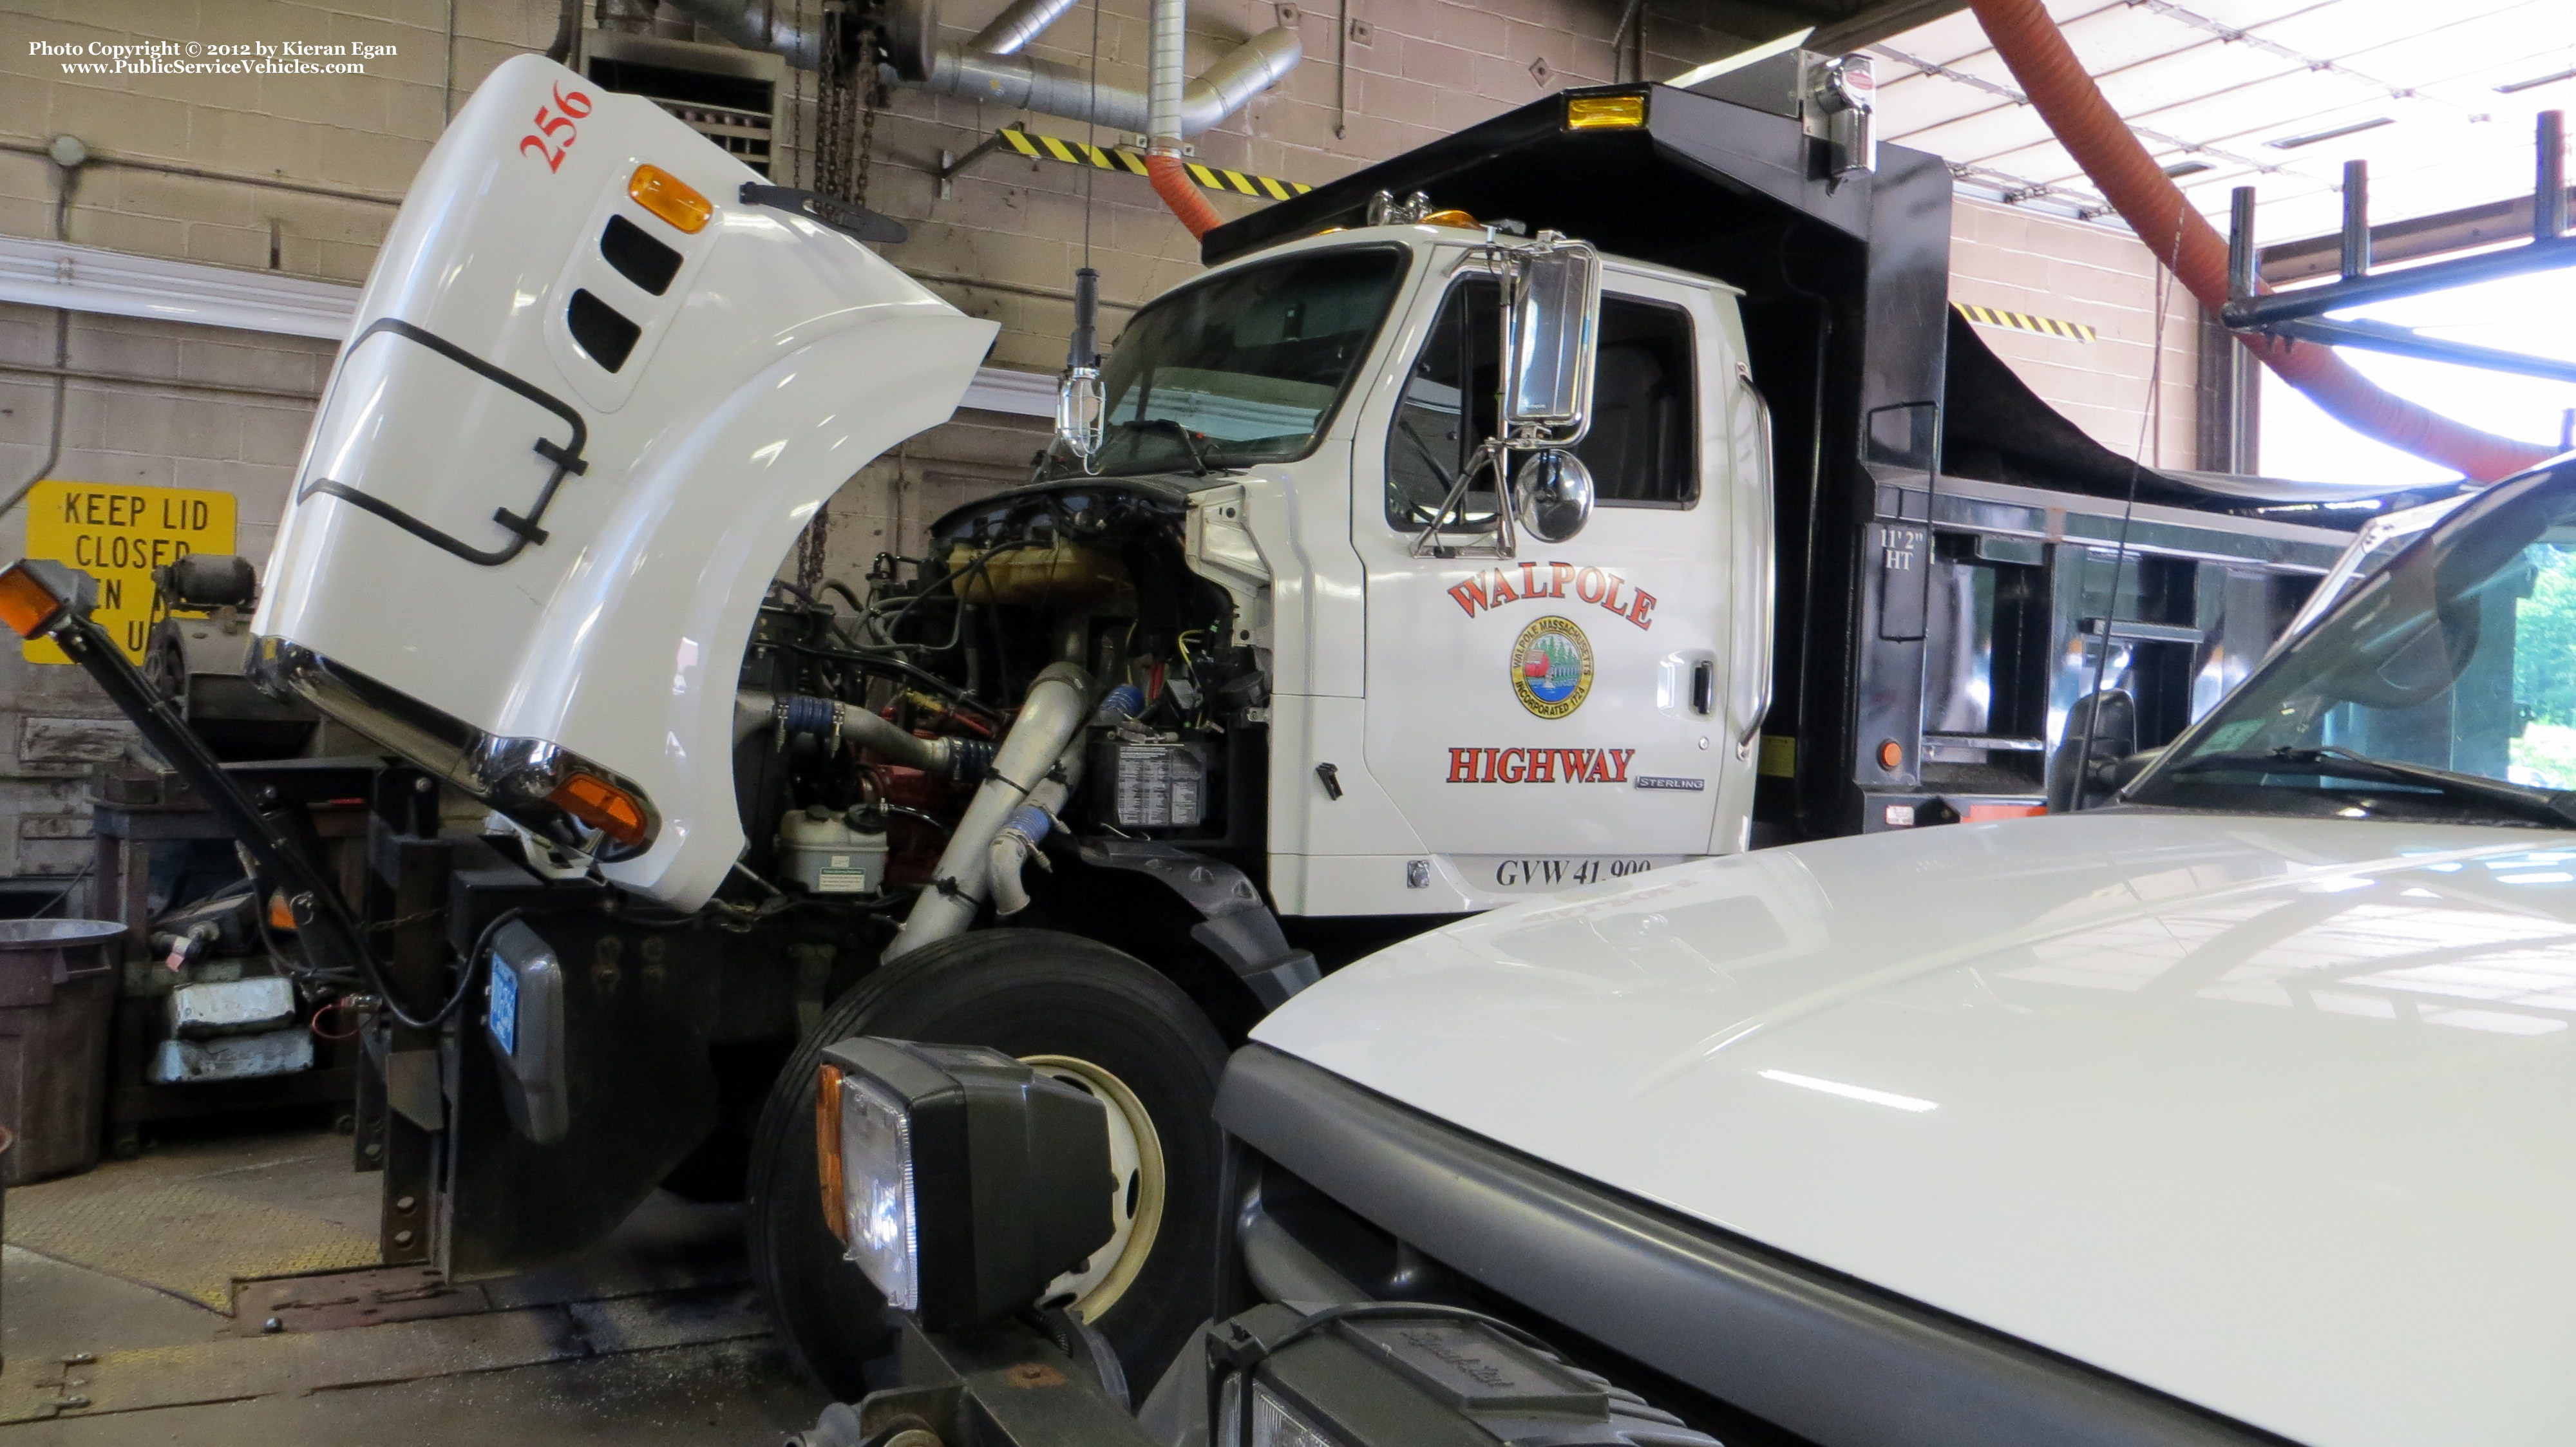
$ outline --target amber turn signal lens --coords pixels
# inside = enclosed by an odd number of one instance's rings
[[[1420,224],[1435,226],[1469,229],[1478,229],[1481,225],[1474,216],[1463,210],[1451,208],[1431,212],[1421,217]]]
[[[0,619],[23,639],[35,639],[63,610],[63,601],[22,561],[0,573]]]
[[[1583,96],[1568,98],[1565,127],[1571,130],[1590,130],[1636,128],[1645,125],[1648,99],[1642,94]]]
[[[714,204],[700,193],[661,168],[647,164],[638,167],[630,180],[629,195],[640,207],[685,233],[694,234],[704,228],[714,212]]]
[[[1877,760],[1881,769],[1890,773],[1898,771],[1904,760],[1904,752],[1900,743],[1893,739],[1887,739],[1880,744],[1877,751]]]
[[[588,773],[575,773],[549,794],[547,800],[582,822],[597,829],[619,844],[632,845],[644,842],[649,827],[643,805],[630,793]]]
[[[816,1081],[815,1142],[819,1185],[825,1221],[834,1236],[846,1242],[847,1237],[840,1135],[840,1114],[843,1073],[836,1065],[821,1066]]]

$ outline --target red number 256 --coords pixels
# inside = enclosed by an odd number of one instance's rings
[[[577,90],[568,94],[557,85],[552,94],[552,106],[539,108],[534,117],[535,132],[524,137],[520,144],[522,153],[531,151],[548,164],[550,172],[559,170],[565,154],[576,138],[576,121],[590,114],[593,104],[586,94]]]

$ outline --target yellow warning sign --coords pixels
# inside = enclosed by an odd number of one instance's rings
[[[140,663],[153,617],[152,569],[193,553],[227,554],[235,551],[236,499],[226,492],[56,481],[38,483],[28,498],[27,555],[61,562],[90,573],[98,581],[99,597],[94,617]],[[31,662],[64,664],[70,661],[51,640],[25,642],[24,655]]]

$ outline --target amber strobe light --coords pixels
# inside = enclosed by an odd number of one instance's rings
[[[620,845],[634,845],[644,841],[648,832],[648,819],[640,802],[626,791],[595,776],[576,772],[550,793],[547,799],[576,819],[596,829]]]
[[[818,1175],[824,1219],[833,1235],[846,1243],[847,1231],[843,1165],[840,1152],[842,1070],[826,1063],[817,1073],[815,1107],[815,1141]]]
[[[59,563],[29,559],[19,561],[0,574],[0,619],[22,638],[35,639],[60,620],[69,605],[76,604],[84,594],[78,585],[85,577]]]
[[[714,206],[705,196],[657,166],[646,164],[638,167],[630,179],[629,196],[643,209],[685,233],[694,234],[703,229],[713,214]]]
[[[1644,94],[1572,96],[1567,101],[1565,125],[1568,130],[1628,129],[1642,127],[1646,122],[1647,98]]]

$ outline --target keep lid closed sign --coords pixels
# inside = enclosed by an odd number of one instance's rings
[[[193,553],[229,554],[235,550],[235,498],[226,492],[55,481],[40,482],[29,497],[27,556],[55,560],[86,571],[98,580],[99,598],[94,617],[137,663],[142,660],[153,614],[154,594],[151,571]],[[23,643],[24,655],[30,662],[64,664],[71,662],[51,640]]]

